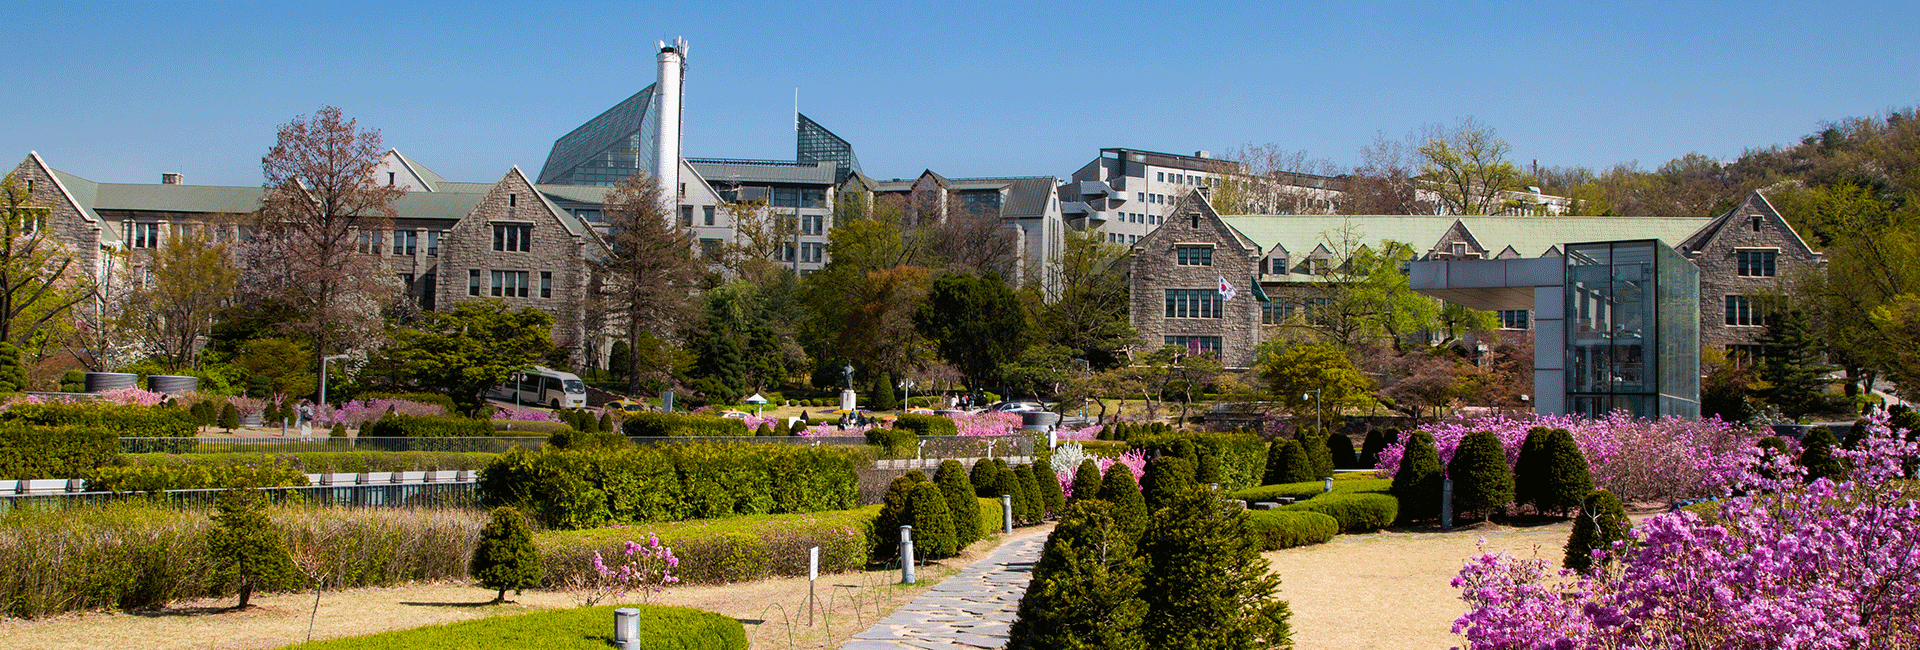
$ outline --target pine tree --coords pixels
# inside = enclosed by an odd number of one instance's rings
[[[1585,498],[1577,515],[1565,549],[1564,567],[1584,572],[1597,568],[1592,560],[1591,553],[1594,549],[1610,550],[1613,542],[1626,539],[1627,529],[1630,524],[1618,499],[1607,490],[1594,490]]]
[[[1277,438],[1270,445],[1266,473],[1262,484],[1271,485],[1315,481],[1311,460],[1307,458],[1298,441],[1290,438]]]
[[[1443,476],[1436,446],[1431,434],[1423,431],[1408,433],[1408,440],[1389,492],[1399,500],[1399,520],[1403,525],[1410,522],[1435,519],[1439,516]]]
[[[238,593],[238,602],[235,609],[247,609],[252,594],[256,589],[265,590],[287,586],[299,576],[283,540],[264,511],[265,496],[252,488],[221,491],[216,498],[215,528],[208,534],[209,553],[215,564],[213,577],[217,583],[236,586]]]
[[[1315,480],[1332,476],[1334,467],[1331,454],[1327,446],[1325,435],[1317,429],[1309,428],[1304,428],[1295,434],[1295,439],[1300,445],[1309,460],[1313,475],[1309,480]]]
[[[617,432],[610,413],[602,413],[598,420],[598,427],[601,431],[610,432]]]
[[[1110,503],[1093,498],[1077,499],[1062,516],[1057,527],[1049,537],[1020,604],[1007,647],[1011,650],[1145,650],[1141,627],[1148,607],[1141,594],[1145,562],[1137,553],[1135,540],[1112,516]]]
[[[524,588],[537,585],[543,574],[541,559],[524,518],[517,509],[510,507],[498,507],[491,512],[491,521],[483,529],[471,561],[470,573],[482,586],[499,590],[493,604],[505,602],[505,592],[510,588],[518,595]]]
[[[1358,458],[1350,437],[1341,433],[1334,433],[1327,437],[1327,446],[1333,465],[1333,469],[1360,469]]]
[[[1193,488],[1193,465],[1183,457],[1164,456],[1152,460],[1147,464],[1144,477],[1141,482],[1141,493],[1149,513],[1157,513],[1160,509],[1171,506],[1179,497]]]
[[[917,485],[926,481],[924,474],[918,470],[912,470],[890,482],[879,513],[875,517],[872,533],[870,557],[878,561],[892,560],[898,556],[898,528],[903,525],[911,525],[912,512],[911,496]]]
[[[1486,520],[1496,510],[1501,509],[1513,501],[1514,491],[1513,470],[1507,463],[1504,449],[1497,435],[1489,431],[1468,433],[1461,441],[1447,467],[1447,476],[1453,480],[1453,502],[1457,513],[1477,512]]]
[[[1033,468],[1045,514],[1056,516],[1065,510],[1065,497],[1060,485],[1057,474],[1052,470],[1050,463],[1037,463]]]
[[[920,559],[939,559],[953,556],[957,551],[954,529],[955,523],[949,510],[945,494],[937,484],[925,482],[915,484],[909,500],[912,519],[908,525],[912,526],[915,549]]]
[[[982,458],[975,461],[970,473],[970,481],[975,487],[977,497],[997,499],[1004,493],[1000,489],[998,477],[998,468],[992,460]]]
[[[218,426],[228,432],[240,426],[239,412],[236,406],[229,401],[222,408],[219,414],[218,421]]]
[[[948,510],[952,518],[956,549],[964,549],[983,536],[980,523],[980,505],[973,486],[960,461],[950,459],[942,462],[935,474],[934,481],[940,488],[948,502]]]
[[[1147,646],[1158,649],[1262,648],[1286,646],[1290,640],[1288,604],[1275,598],[1280,583],[1245,527],[1246,511],[1230,507],[1212,492],[1191,490],[1180,494],[1153,518],[1140,545],[1149,565],[1141,590],[1149,608],[1142,627]]]
[[[1116,462],[1107,468],[1099,494],[1099,499],[1112,504],[1110,510],[1117,524],[1136,540],[1147,526],[1148,511],[1143,497],[1130,469],[1125,464]]]
[[[1072,502],[1090,499],[1097,499],[1102,479],[1097,463],[1090,458],[1083,461],[1076,470],[1072,486]]]
[[[189,413],[198,428],[204,428],[215,424],[218,416],[218,411],[209,399],[201,399],[189,407]]]
[[[1539,477],[1530,501],[1538,512],[1564,513],[1579,507],[1585,497],[1593,488],[1590,466],[1570,432],[1564,429],[1555,429],[1547,433],[1540,456],[1546,471]]]
[[[1838,444],[1832,433],[1825,428],[1816,428],[1802,439],[1802,450],[1795,462],[1806,469],[1806,481],[1811,482],[1820,478],[1839,479],[1844,472],[1844,467],[1841,461],[1833,456],[1833,448]]]
[[[1765,333],[1761,339],[1763,358],[1758,370],[1758,377],[1769,387],[1759,395],[1781,409],[1790,417],[1797,417],[1809,411],[1827,382],[1825,376],[1835,368],[1823,365],[1824,354],[1821,338],[1810,318],[1799,309],[1786,309],[1770,313]]]

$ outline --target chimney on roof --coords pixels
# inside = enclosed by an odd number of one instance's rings
[[[181,185],[184,181],[184,176],[180,173],[162,173],[162,184],[173,185]]]
[[[1211,151],[1201,150],[1195,152],[1194,157],[1206,159],[1211,158]]]

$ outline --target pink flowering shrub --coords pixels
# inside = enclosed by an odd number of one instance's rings
[[[1147,461],[1144,450],[1137,449],[1126,452],[1115,457],[1101,457],[1095,460],[1104,477],[1108,469],[1117,463],[1128,468],[1137,482],[1144,477],[1144,469]]]
[[[383,417],[390,410],[398,415],[432,416],[446,415],[444,408],[438,405],[399,399],[363,399],[345,401],[338,406],[322,405],[316,406],[314,416],[317,424],[327,426],[338,423],[357,428]]]
[[[1647,518],[1610,551],[1596,550],[1596,557],[1617,557],[1617,566],[1590,576],[1567,571],[1551,573],[1545,560],[1520,560],[1498,553],[1471,559],[1453,582],[1470,608],[1452,627],[1476,650],[1588,648],[1920,648],[1920,506],[1904,465],[1920,457],[1920,446],[1888,430],[1883,416],[1874,418],[1860,451],[1834,450],[1853,467],[1845,477],[1805,482],[1804,471],[1781,456],[1763,461],[1756,450],[1743,450],[1737,471],[1714,479],[1722,499],[1714,522],[1684,511]]]
[[[1443,467],[1449,461],[1460,440],[1469,432],[1492,431],[1502,440],[1510,465],[1516,461],[1529,429],[1539,426],[1569,430],[1590,464],[1595,487],[1611,491],[1624,502],[1671,502],[1708,495],[1715,481],[1723,481],[1734,473],[1745,450],[1753,446],[1753,436],[1740,428],[1715,419],[1699,420],[1668,418],[1654,420],[1636,419],[1622,411],[1597,419],[1580,416],[1496,415],[1452,419],[1420,426],[1434,437]],[[1389,478],[1397,471],[1404,449],[1406,435],[1381,451],[1376,467]]]
[[[491,416],[492,420],[505,420],[531,422],[562,423],[560,419],[550,411],[533,408],[524,408],[508,406],[499,406]]]
[[[957,414],[952,417],[960,436],[991,436],[1006,435],[1018,431],[1022,425],[1022,417],[1013,413],[985,411],[979,413]]]
[[[671,547],[663,545],[656,535],[649,534],[647,545],[628,540],[623,549],[624,560],[616,566],[608,566],[599,551],[594,551],[592,565],[599,578],[598,585],[603,594],[610,594],[616,598],[624,598],[630,593],[640,593],[642,603],[649,603],[653,594],[665,592],[668,586],[680,582],[673,572],[679,565],[679,558],[675,556]]]
[[[128,387],[103,391],[99,393],[100,399],[114,404],[125,405],[156,406],[162,402],[163,394],[145,390],[135,387]]]
[[[1057,440],[1064,441],[1084,441],[1097,439],[1099,434],[1104,429],[1103,425],[1095,425],[1079,429],[1061,429],[1056,432]]]

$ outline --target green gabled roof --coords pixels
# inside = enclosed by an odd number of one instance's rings
[[[86,212],[88,217],[98,220],[98,213],[93,209],[98,190],[98,183],[64,172],[49,168],[48,170],[67,191],[74,201],[78,203],[78,208]]]
[[[1486,249],[1494,252],[1511,245],[1522,257],[1536,258],[1556,245],[1571,242],[1641,239],[1660,239],[1672,245],[1686,240],[1710,221],[1708,217],[1584,217],[1416,215],[1226,215],[1221,219],[1268,252],[1277,244],[1296,254],[1317,248],[1351,224],[1356,243],[1373,244],[1386,239],[1410,244],[1423,257],[1457,221]]]
[[[835,182],[836,164],[830,160],[810,164],[785,163],[780,161],[766,161],[757,164],[749,161],[721,161],[716,159],[690,160],[689,164],[705,178],[713,182],[760,182],[831,185]]]
[[[551,197],[571,201],[596,204],[603,203],[607,193],[614,188],[607,186],[553,185],[535,185],[537,190]]]
[[[483,198],[485,194],[464,192],[409,192],[396,200],[393,205],[398,217],[414,219],[424,218],[457,220],[467,215]]]
[[[192,213],[231,214],[255,213],[261,206],[264,191],[261,187],[152,184],[115,184],[101,183],[92,206],[97,209]]]

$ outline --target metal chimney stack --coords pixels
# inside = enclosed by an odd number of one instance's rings
[[[684,38],[676,38],[672,45],[659,41],[657,90],[659,126],[656,155],[656,174],[668,205],[669,219],[676,219],[681,198],[680,192],[679,165],[681,158],[683,79],[687,44]]]

